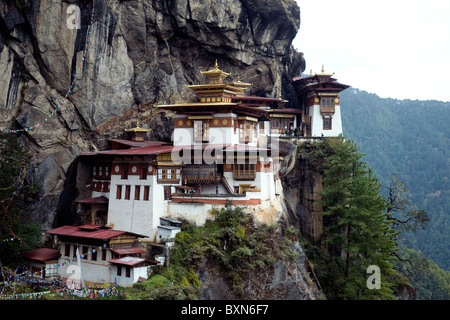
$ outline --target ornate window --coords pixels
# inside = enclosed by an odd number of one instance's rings
[[[270,124],[271,132],[271,133],[280,134],[287,134],[291,128],[292,128],[294,123],[293,119],[289,118],[272,118],[272,120]]]
[[[194,121],[194,142],[209,142],[209,120],[205,120],[201,121],[202,120],[198,120]]]
[[[171,167],[167,168],[161,167],[163,168],[158,168],[157,173],[157,179],[158,183],[178,183],[180,178],[179,168],[175,168]]]
[[[321,113],[334,113],[335,111],[335,97],[326,97],[321,99],[321,104],[320,109]]]
[[[256,177],[256,165],[254,164],[234,164],[233,173],[233,178],[236,180],[254,180]]]
[[[243,143],[246,144],[250,142],[253,142],[255,131],[255,127],[254,123],[246,121],[240,121],[239,124],[239,143]]]

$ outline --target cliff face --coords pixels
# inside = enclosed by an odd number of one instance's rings
[[[322,206],[318,203],[321,198],[319,194],[322,190],[322,180],[323,176],[318,164],[312,161],[308,152],[310,146],[307,142],[298,146],[296,144],[297,150],[291,153],[289,158],[284,160],[282,167],[286,168],[280,174],[281,181],[283,186],[283,194],[288,216],[289,223],[299,229],[304,237],[314,243],[318,242],[322,234],[323,223]]]
[[[298,241],[290,244],[290,248],[297,257],[282,259],[274,262],[272,266],[264,268],[263,272],[250,272],[247,279],[243,280],[243,292],[247,300],[315,300],[324,299],[325,297],[315,277],[310,268],[304,252]],[[219,271],[221,268],[207,260],[202,266],[199,272],[199,278],[202,283],[201,292],[199,298],[203,300],[226,300],[241,299],[243,298],[232,293],[227,283]]]
[[[294,52],[291,43],[299,27],[300,19],[299,9],[294,0],[221,0],[211,1],[189,0],[150,0],[142,1],[96,0],[90,43],[84,63],[71,94],[59,111],[39,128],[18,134],[33,156],[33,162],[28,172],[27,181],[41,183],[40,199],[31,215],[44,228],[50,228],[54,223],[56,210],[64,217],[65,205],[76,190],[70,189],[76,165],[72,163],[81,152],[101,148],[107,137],[122,135],[124,128],[133,124],[140,116],[143,127],[153,128],[151,138],[170,140],[171,122],[170,115],[158,114],[152,105],[156,103],[172,103],[190,100],[194,97],[186,85],[204,83],[200,71],[209,69],[217,58],[220,68],[232,73],[231,77],[255,84],[248,94],[264,96],[281,96],[294,105],[296,100],[290,79],[304,71],[305,64],[301,54]],[[0,128],[17,130],[33,126],[43,121],[56,108],[68,90],[82,58],[93,2],[85,0],[30,0],[30,6],[15,6],[9,3],[21,4],[25,1],[4,1],[0,2]],[[74,18],[72,12],[67,10],[73,3],[81,9],[81,29],[68,29],[67,22]]]

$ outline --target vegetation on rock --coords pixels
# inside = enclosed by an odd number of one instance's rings
[[[288,228],[285,232],[285,237],[277,236],[276,226],[263,226],[257,227],[253,224],[251,215],[247,214],[243,208],[227,205],[225,208],[211,210],[216,219],[207,222],[204,227],[196,227],[186,222],[183,225],[182,231],[178,233],[175,239],[175,246],[171,254],[169,266],[163,267],[158,267],[147,281],[137,284],[132,288],[127,290],[126,294],[128,299],[197,299],[202,285],[196,273],[197,268],[207,259],[214,260],[220,267],[220,271],[233,294],[238,297],[245,298],[245,291],[242,285],[243,281],[250,272],[265,268],[270,268],[273,262],[279,259],[293,257],[294,253],[290,250],[288,245],[294,240],[297,234],[293,228]]]

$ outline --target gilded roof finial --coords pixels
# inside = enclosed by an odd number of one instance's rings
[[[321,72],[324,73],[325,73],[324,66],[322,63],[322,68]]]
[[[215,67],[214,65],[215,69],[218,69],[218,63],[216,58],[215,63]]]

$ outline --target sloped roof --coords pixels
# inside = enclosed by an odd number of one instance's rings
[[[99,197],[76,200],[75,203],[94,204],[107,204],[109,203],[109,199],[107,197],[103,196],[99,196]]]
[[[93,239],[107,241],[117,236],[126,234],[131,235],[138,237],[147,237],[147,236],[125,231],[118,230],[114,230],[103,226],[93,225],[73,226],[68,225],[60,227],[47,231],[45,233],[61,236],[66,236],[82,238],[87,239]]]
[[[24,257],[31,260],[34,260],[42,262],[59,259],[58,258],[60,257],[60,253],[59,250],[55,249],[45,248],[39,248],[37,249],[25,252]]]

